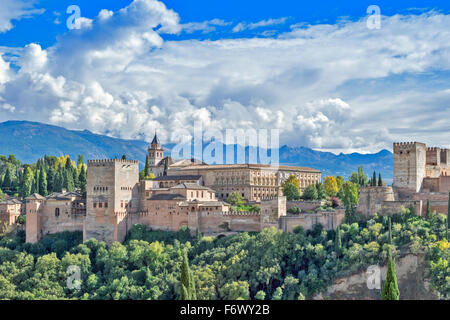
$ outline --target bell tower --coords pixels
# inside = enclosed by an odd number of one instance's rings
[[[156,131],[155,130],[155,134],[150,146],[148,149],[148,155],[150,167],[156,167],[164,157],[164,149],[162,148],[156,133]]]

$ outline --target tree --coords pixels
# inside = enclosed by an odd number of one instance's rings
[[[25,172],[23,177],[23,181],[21,187],[20,186],[21,196],[24,198],[28,197],[31,193],[33,182],[33,173],[30,167],[28,166],[27,165],[25,169],[24,167]]]
[[[326,199],[326,194],[323,184],[320,182],[316,184],[317,194],[318,200],[321,200]]]
[[[283,293],[283,291],[281,287],[277,287],[274,292],[272,296],[272,300],[281,300]]]
[[[263,300],[265,299],[266,293],[263,291],[261,290],[257,292],[255,296],[255,299],[258,300]]]
[[[169,170],[168,158],[166,158],[164,162],[164,167],[163,176],[167,176],[168,168]]]
[[[202,234],[199,229],[200,228],[196,228],[196,243],[199,244],[202,240]]]
[[[299,200],[300,198],[300,192],[298,188],[295,184],[291,183],[286,185],[283,187],[283,195],[286,196],[287,200]]]
[[[318,194],[315,183],[308,186],[303,193],[302,198],[305,200],[317,200],[318,198]]]
[[[428,198],[426,208],[426,219],[430,219],[431,217],[431,212],[430,201]]]
[[[449,219],[450,211],[450,190],[449,193],[449,199],[448,204],[447,219],[447,229],[446,236],[447,240],[450,240],[449,238],[448,231],[449,233],[450,223]]]
[[[338,184],[336,179],[334,176],[330,176],[324,179],[324,186],[326,194],[330,197],[336,196],[339,190]]]
[[[300,186],[299,181],[296,176],[291,174],[282,184],[281,187],[283,188],[289,184],[293,184],[299,189]]]
[[[228,199],[227,197],[227,202],[233,206],[237,206],[244,205],[245,203],[244,199],[242,197],[241,193],[237,191],[233,191],[235,192],[230,193]]]
[[[377,184],[377,178],[375,170],[373,173],[372,181],[371,179],[371,184],[372,186],[376,186]]]
[[[186,249],[183,252],[183,258],[181,274],[181,293],[180,300],[196,300],[197,298],[195,284],[192,273],[190,269]]]
[[[47,176],[46,172],[44,168],[43,167],[40,171],[39,178],[39,194],[45,197],[46,196],[48,195],[47,182]]]
[[[79,179],[78,177],[81,192],[82,194],[86,193],[86,192],[87,174],[86,169],[84,165],[82,165],[80,170]]]
[[[381,294],[382,296],[382,300],[399,300],[400,294],[397,281],[395,265],[395,261],[392,257],[391,250],[389,247],[388,252],[389,256],[388,261],[388,268],[386,278],[386,280],[383,286]]]
[[[342,243],[340,229],[340,227],[338,226],[336,231],[335,238],[335,249],[337,257],[339,257],[341,255]]]
[[[122,158],[120,159],[125,160],[127,159],[126,155],[122,155]]]
[[[144,171],[144,177],[149,175],[149,169],[150,167],[148,153],[146,156]]]
[[[6,171],[2,186],[4,189],[8,189],[11,188],[12,184],[12,179],[10,170],[8,166],[6,167]]]
[[[383,186],[383,182],[381,177],[381,173],[379,173],[378,180],[378,186]]]
[[[390,245],[392,245],[392,228],[391,217],[389,217],[389,229],[388,240]]]
[[[345,182],[342,191],[343,203],[346,209],[345,212],[345,220],[347,223],[351,223],[355,221],[356,220],[356,216],[355,209],[359,201],[359,196],[358,187],[355,183],[349,182]]]
[[[68,169],[64,170],[63,179],[63,185],[66,190],[66,191],[70,192],[74,191],[75,186],[74,185],[73,176],[71,170],[66,170]]]

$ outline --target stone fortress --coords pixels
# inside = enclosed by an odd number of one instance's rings
[[[403,208],[413,208],[417,215],[425,215],[427,202],[430,201],[430,207],[432,212],[447,213],[450,187],[450,150],[436,147],[427,147],[426,144],[417,142],[393,143],[393,149],[394,165],[393,169],[394,177],[392,186],[370,187],[361,188],[360,193],[360,198],[357,212],[366,216],[371,216],[376,213],[381,214],[390,214],[398,212]]]
[[[139,161],[113,159],[103,160],[88,160],[86,198],[76,192],[54,193],[46,197],[34,194],[22,200],[12,198],[0,203],[0,222],[13,226],[20,215],[26,215],[26,242],[35,243],[47,234],[65,231],[83,231],[84,241],[93,238],[110,243],[124,240],[127,233],[134,224],[143,224],[155,230],[177,231],[185,225],[193,234],[198,228],[203,234],[216,235],[242,231],[259,231],[271,226],[290,233],[297,225],[309,230],[318,222],[326,229],[335,229],[343,220],[345,213],[344,208],[337,208],[333,211],[322,211],[320,202],[288,201],[282,195],[281,184],[292,174],[298,178],[302,190],[311,184],[321,181],[321,172],[310,168],[250,164],[208,165],[198,160],[186,159],[175,161],[170,157],[164,157],[164,151],[156,135],[148,150],[150,169],[157,177],[151,180],[139,180]],[[377,213],[384,215],[399,212],[403,208],[413,208],[418,215],[423,215],[426,209],[426,201],[430,201],[431,209],[441,213],[447,213],[450,184],[450,155],[448,149],[428,148],[424,143],[394,143],[394,178],[392,186],[364,187],[360,189],[360,199],[357,212],[369,218]],[[231,212],[230,205],[225,202],[231,192],[238,192],[251,204],[259,204],[260,212]],[[309,213],[289,214],[286,209],[297,207]]]
[[[335,228],[342,220],[345,214],[342,209],[335,212],[317,212],[313,214],[291,215],[286,212],[287,200],[282,195],[281,184],[291,175],[295,175],[299,180],[301,189],[321,181],[321,172],[310,168],[248,164],[211,165],[192,159],[175,161],[170,157],[164,157],[164,151],[156,134],[148,150],[150,170],[157,177],[150,180],[139,180],[139,161],[114,159],[100,160],[88,160],[87,167],[86,199],[76,192],[55,193],[45,198],[35,193],[23,201],[12,215],[26,214],[26,241],[34,243],[47,234],[64,231],[83,231],[84,241],[93,238],[104,241],[110,244],[115,241],[123,241],[127,233],[134,224],[143,224],[155,230],[177,231],[185,225],[194,234],[198,228],[204,234],[216,235],[241,231],[260,231],[264,228],[272,226],[285,231],[291,231],[294,227],[299,225],[309,230],[315,223],[321,223],[326,229]],[[238,192],[251,204],[258,204],[261,211],[249,212],[231,212],[229,203],[224,202],[232,192]]]

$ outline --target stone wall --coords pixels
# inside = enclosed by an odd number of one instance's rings
[[[382,209],[384,203],[390,201],[394,201],[394,192],[391,187],[381,186],[376,186],[374,187],[364,187],[360,189],[359,197],[360,195],[359,203],[357,209],[357,213],[369,217],[373,216],[377,213],[381,213]]]
[[[345,215],[345,209],[341,208],[337,208],[334,212],[326,212],[326,211],[308,214],[300,213],[302,214],[289,214],[286,216],[280,218],[279,227],[281,231],[287,232],[291,232],[298,226],[304,227],[302,229],[308,230],[312,229],[315,224],[320,223],[327,230],[333,230],[343,222]]]
[[[286,210],[296,207],[300,208],[303,211],[301,212],[309,211],[313,211],[315,210],[322,205],[322,201],[287,201],[286,206]]]
[[[430,288],[430,283],[428,277],[428,268],[423,254],[416,255],[408,254],[396,259],[396,271],[400,294],[400,300],[432,300],[437,299],[436,295]],[[350,276],[342,277],[335,280],[332,285],[328,287],[327,291],[318,294],[312,298],[315,300],[381,300],[381,290],[379,289],[369,289],[367,285],[368,276],[365,269]],[[387,268],[385,264],[381,269],[381,289],[386,276]]]

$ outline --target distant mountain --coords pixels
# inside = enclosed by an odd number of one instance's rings
[[[7,121],[0,124],[0,154],[6,155],[13,154],[24,163],[34,163],[37,159],[47,155],[59,156],[67,154],[75,161],[79,153],[84,154],[85,159],[119,158],[124,154],[130,159],[136,159],[144,163],[147,149],[149,143],[141,140],[126,140],[95,134],[87,130],[82,131],[70,130],[56,126],[34,122],[22,121]],[[347,177],[356,170],[359,165],[363,166],[366,173],[370,176],[374,170],[380,173],[386,182],[392,182],[393,156],[389,150],[383,150],[374,154],[363,154],[357,153],[337,155],[329,152],[316,151],[305,147],[294,147],[282,146],[279,150],[279,159],[281,164],[296,166],[306,166],[321,170],[324,176],[333,175],[340,175]],[[166,150],[170,150],[175,146],[172,144],[163,145]]]

